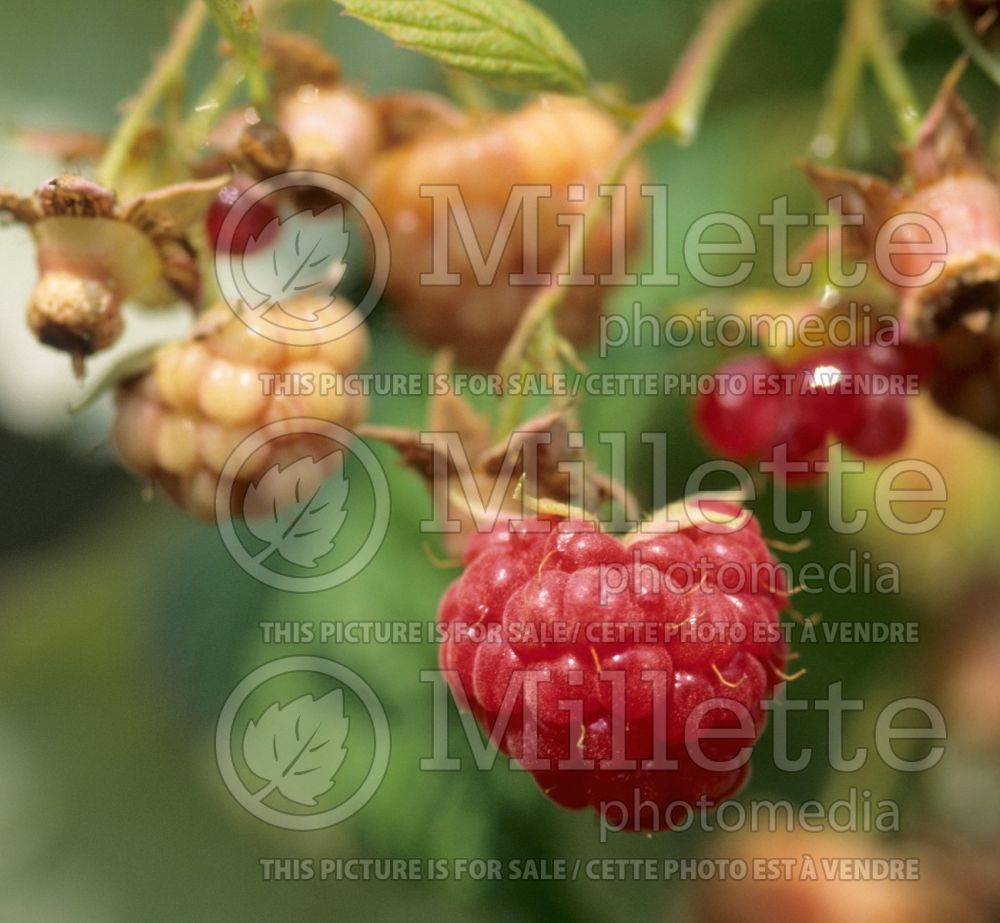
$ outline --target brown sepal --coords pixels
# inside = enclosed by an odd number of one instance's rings
[[[986,156],[977,122],[957,91],[958,82],[964,72],[966,64],[964,58],[952,68],[945,78],[934,102],[928,111],[914,145],[901,151],[905,173],[917,186],[929,184],[945,176],[961,173],[988,173]]]

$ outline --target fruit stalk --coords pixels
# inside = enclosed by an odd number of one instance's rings
[[[907,74],[902,66],[890,35],[886,31],[884,15],[884,0],[853,0],[850,21],[854,24],[856,40],[867,48],[868,57],[881,91],[892,111],[905,144],[911,144],[916,140],[922,120],[921,110]]]
[[[1000,86],[1000,59],[985,46],[974,25],[962,10],[957,9],[948,14],[948,18],[953,30],[967,53],[993,82]]]
[[[179,79],[201,35],[206,19],[206,9],[201,0],[189,0],[169,42],[135,97],[127,105],[127,112],[114,134],[98,167],[97,173],[100,183],[109,188],[114,188],[119,174],[151,112],[170,87]]]
[[[646,104],[640,116],[624,139],[616,156],[609,166],[603,183],[611,185],[619,181],[627,168],[648,142],[661,132],[672,134],[684,143],[690,140],[696,130],[711,87],[725,53],[762,4],[764,0],[719,0],[709,10],[661,94]],[[540,292],[528,306],[497,365],[504,378],[526,367],[529,354],[550,325],[566,294],[565,288],[558,283],[558,274],[554,273],[551,284]],[[583,263],[585,242],[600,217],[602,204],[600,197],[596,197],[585,213],[584,234],[571,235],[558,265],[567,265],[570,277],[579,272]],[[509,432],[517,422],[522,395],[506,399],[500,423],[500,432]]]
[[[859,86],[865,63],[865,46],[858,40],[856,22],[859,8],[855,3],[849,10],[841,31],[835,62],[827,80],[824,105],[821,111],[811,149],[814,156],[830,161],[837,161],[842,152],[847,124],[855,105]]]

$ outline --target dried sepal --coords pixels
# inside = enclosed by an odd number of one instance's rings
[[[957,174],[987,174],[989,169],[980,131],[974,116],[958,94],[957,85],[965,69],[965,61],[960,61],[947,75],[921,126],[917,139],[912,146],[903,149],[901,154],[905,175],[917,186],[932,183],[946,176]]]
[[[291,142],[281,127],[269,122],[260,121],[246,126],[240,135],[237,152],[241,166],[249,175],[258,180],[267,179],[288,170],[291,165],[294,155]]]
[[[37,201],[35,197],[22,195],[4,187],[0,187],[0,217],[19,223],[27,225],[33,224],[41,218],[42,214]]]
[[[200,286],[196,255],[184,231],[197,220],[228,178],[222,176],[200,182],[185,182],[155,190],[121,204],[113,192],[84,177],[63,174],[41,185],[32,197],[0,191],[0,210],[29,227],[35,240],[39,279],[28,307],[28,325],[44,344],[69,352],[79,374],[84,357],[112,345],[122,333],[121,304],[130,299],[151,306],[172,304],[181,299],[196,304]]]
[[[845,238],[849,245],[866,250],[874,244],[875,234],[885,219],[896,210],[902,197],[898,190],[885,180],[868,174],[801,161],[800,167],[822,198],[828,201],[841,200],[841,210],[844,215],[863,215],[864,221],[860,224],[847,224],[844,228]]]
[[[341,75],[340,62],[328,53],[321,44],[314,39],[301,33],[277,31],[264,33],[262,41],[265,66],[271,71],[274,90],[278,95],[293,91],[303,85],[330,86],[338,82]]]
[[[487,506],[500,487],[504,492],[499,505],[500,514],[519,514],[527,497],[537,509],[539,503],[568,504],[583,511],[594,512],[609,500],[619,505],[630,519],[638,517],[639,505],[623,486],[604,476],[593,473],[581,446],[573,437],[574,409],[569,406],[548,410],[520,424],[505,437],[494,439],[488,419],[463,397],[449,390],[433,395],[428,404],[428,425],[426,430],[377,425],[363,426],[358,435],[387,443],[399,452],[401,462],[422,477],[441,507],[436,511],[441,518],[460,522],[460,531],[444,535],[448,552],[461,553],[469,537],[485,524],[478,523],[469,501],[471,491],[478,492],[480,502]],[[432,434],[456,435],[460,450],[451,452],[455,440],[433,439]],[[447,373],[449,365],[438,361],[438,375]],[[448,482],[443,485],[437,481],[444,476]]]
[[[806,163],[804,172],[826,200],[842,196],[845,215],[861,215],[861,225],[845,224],[846,237],[895,289],[900,297],[900,315],[908,338],[929,340],[960,322],[980,327],[1000,310],[1000,185],[988,164],[977,124],[956,90],[962,71],[961,63],[948,74],[912,145],[902,151],[903,175],[895,184],[873,176]],[[899,223],[884,235],[887,223],[897,219]]]
[[[36,199],[43,217],[104,218],[110,218],[115,216],[117,208],[117,199],[115,193],[90,180],[78,175],[68,174],[54,177],[37,188]]]
[[[181,182],[150,191],[132,199],[122,209],[123,219],[150,234],[183,232],[201,220],[213,200],[230,179],[229,175],[218,175],[202,180]]]

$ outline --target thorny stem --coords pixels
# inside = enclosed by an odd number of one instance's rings
[[[105,187],[113,188],[151,112],[165,94],[181,77],[186,63],[196,46],[207,18],[206,10],[202,0],[189,0],[168,44],[136,95],[127,105],[127,111],[114,134],[98,167],[98,179]]]
[[[852,19],[858,30],[858,38],[867,49],[870,62],[881,91],[892,111],[903,139],[908,144],[915,141],[919,131],[921,120],[920,107],[908,77],[901,63],[892,39],[886,29],[884,15],[884,0],[852,0]]]
[[[682,143],[688,143],[697,131],[704,107],[725,53],[765,0],[718,0],[707,13],[661,94],[643,107],[640,115],[628,132],[602,180],[603,184],[612,185],[619,181],[632,161],[649,141],[662,132],[672,135]],[[505,379],[514,372],[530,366],[532,353],[555,338],[553,327],[554,317],[566,295],[566,287],[558,283],[558,273],[553,272],[551,283],[537,294],[529,304],[501,357],[498,368]],[[583,267],[585,244],[602,212],[600,197],[595,196],[585,212],[584,233],[571,236],[555,266],[565,266],[570,277],[577,275]],[[498,428],[501,435],[510,432],[517,423],[524,392],[506,397]]]

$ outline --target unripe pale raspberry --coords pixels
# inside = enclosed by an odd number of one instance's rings
[[[468,707],[502,750],[522,762],[548,797],[565,807],[617,812],[611,821],[629,830],[670,828],[686,806],[711,806],[740,789],[750,769],[738,755],[760,735],[767,716],[761,704],[784,674],[787,652],[777,619],[787,597],[784,579],[753,520],[735,521],[736,508],[716,504],[730,523],[687,527],[673,533],[635,535],[625,541],[597,531],[592,521],[502,521],[494,532],[467,546],[465,573],[447,589],[438,614],[444,639],[439,658],[459,705]],[[726,731],[692,745],[692,729]],[[658,812],[635,809],[640,802],[652,802]]]
[[[772,923],[777,920],[799,923],[933,923],[943,920],[961,920],[970,923],[985,923],[990,918],[979,878],[980,871],[963,843],[949,841],[948,854],[935,842],[894,837],[890,844],[870,834],[810,829],[751,829],[718,837],[714,858],[726,863],[744,862],[751,872],[741,877],[722,875],[696,883],[693,893],[693,920],[698,923]],[[919,864],[919,877],[812,874],[811,870],[837,867],[836,863],[899,862],[903,856]]]
[[[215,154],[208,157],[205,168],[217,169],[220,156],[223,164],[238,165],[250,176],[258,179],[286,171],[316,171],[340,178],[360,186],[371,162],[385,141],[381,108],[361,91],[346,84],[334,83],[327,85],[304,84],[281,95],[276,102],[276,119],[273,125],[263,125],[254,109],[229,112],[210,133],[206,147]],[[262,135],[270,136],[266,151],[261,145]]]
[[[464,127],[441,126],[387,152],[375,161],[369,181],[370,195],[387,225],[393,254],[387,290],[404,324],[417,338],[431,346],[451,346],[460,362],[481,366],[493,365],[539,285],[512,284],[510,277],[536,266],[539,273],[566,272],[566,266],[554,267],[567,241],[566,216],[581,215],[593,198],[622,139],[619,129],[609,117],[584,101],[553,97],[536,101],[519,110]],[[486,284],[478,281],[459,234],[450,229],[448,271],[460,274],[460,285],[429,285],[420,276],[441,268],[434,265],[434,203],[422,187],[429,184],[457,185],[483,253],[488,254],[508,202],[517,187],[532,184],[551,186],[551,196],[539,198],[537,253],[525,253],[519,216],[503,249],[494,275]],[[635,235],[641,208],[638,189],[644,170],[636,165],[626,174],[628,197],[624,227],[613,229],[609,206],[587,239],[584,270],[595,275],[612,271],[612,236],[624,248]],[[593,337],[608,286],[583,284],[569,288],[559,318],[562,331],[577,343]],[[570,197],[570,185],[584,186],[582,202]]]
[[[332,343],[298,346],[276,343],[248,327],[223,304],[204,314],[190,339],[166,346],[157,353],[150,371],[121,385],[117,394],[118,412],[112,436],[124,464],[160,487],[178,504],[202,520],[215,517],[215,499],[221,473],[232,452],[243,439],[264,425],[303,416],[325,420],[350,428],[362,420],[366,410],[364,397],[344,395],[330,385],[333,375],[354,372],[367,354],[367,334],[362,324]],[[276,464],[284,466],[302,458],[330,459],[329,465],[316,466],[317,476],[329,475],[338,457],[327,438],[297,432],[293,428],[260,448],[225,486],[230,492],[232,508],[249,516],[266,510],[244,510],[243,502],[250,483]],[[269,393],[269,375],[291,373],[314,386],[313,393],[283,394]],[[324,304],[298,304],[305,316]],[[268,498],[257,497],[265,506]]]
[[[291,169],[321,171],[354,183],[359,182],[382,143],[382,134],[379,119],[371,102],[358,91],[346,86],[321,87],[306,85],[281,100],[278,109],[278,123],[290,141],[292,149]]]

